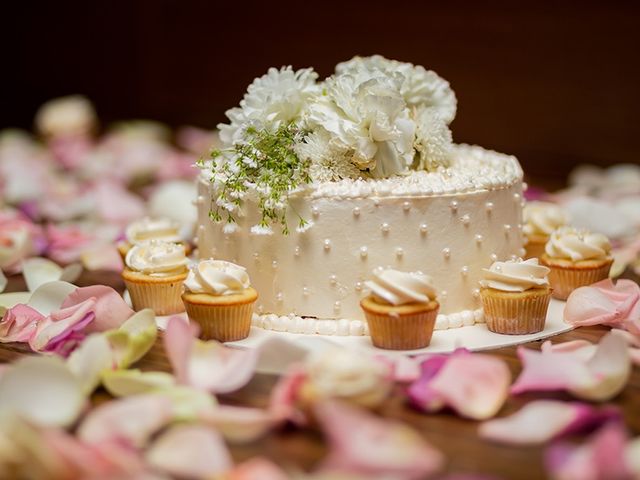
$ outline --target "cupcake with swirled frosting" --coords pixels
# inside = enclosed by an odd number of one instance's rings
[[[544,266],[540,265],[537,258],[532,258],[524,261],[520,259],[502,262],[495,262],[487,269],[483,269],[483,278],[480,282],[481,288],[480,292],[483,305],[485,319],[488,329],[496,333],[505,334],[527,334],[539,332],[544,329],[548,307],[552,290],[550,286],[548,277],[550,269]]]
[[[362,299],[360,304],[365,314],[368,324],[372,341],[375,346],[380,348],[398,350],[407,350],[423,348],[429,345],[432,335],[435,322],[439,308],[439,304],[436,299],[436,291],[429,276],[419,272],[403,272],[392,269],[376,268],[373,272],[373,278],[365,283],[366,287],[371,291],[370,295]]]
[[[183,242],[180,230],[180,224],[168,218],[157,218],[145,217],[129,224],[125,230],[125,240],[118,242],[117,247],[121,255],[124,259],[132,246],[154,240],[159,241],[182,244],[185,248],[185,254],[189,254],[190,247]]]
[[[187,276],[188,271],[187,266],[188,262],[183,245],[153,240],[135,245],[127,252],[125,259],[125,266],[122,276],[131,298],[132,305],[135,310],[150,308],[158,315],[168,315],[183,312],[184,308],[181,298],[183,283]]]
[[[524,222],[523,229],[526,238],[525,249],[526,251],[525,258],[540,258],[545,250],[545,246],[551,235],[556,229],[566,225],[567,218],[563,210],[558,205],[548,202],[534,201],[536,202],[528,202],[523,209],[523,218]]]
[[[200,337],[206,339],[213,339],[223,342],[240,340],[249,336],[254,305],[258,297],[257,291],[251,286],[250,279],[245,268],[227,261],[209,259],[202,260],[191,269],[184,283],[185,290],[182,297],[189,319],[200,326]]]
[[[608,277],[613,260],[610,254],[611,248],[609,241],[605,235],[568,227],[564,227],[554,231],[545,247],[545,252],[540,259],[542,263],[552,269],[549,275],[550,283],[554,290],[553,294],[555,298],[566,300],[572,291],[579,287],[595,283]]]

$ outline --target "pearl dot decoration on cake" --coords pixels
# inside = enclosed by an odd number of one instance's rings
[[[341,309],[341,303],[340,301],[336,301],[334,304],[333,308],[335,313],[339,313]]]
[[[493,211],[494,205],[494,203],[489,201],[490,202],[486,202],[485,207],[486,212],[489,214]]]
[[[383,234],[385,234],[389,233],[390,229],[390,225],[386,222],[381,224],[380,228]]]
[[[441,294],[437,297],[442,301],[445,301],[447,299],[448,293],[446,290],[443,290],[439,293]]]
[[[469,267],[465,265],[461,269],[461,274],[463,277],[467,277],[469,273]]]
[[[520,193],[517,193],[517,192],[513,194],[514,201],[519,202],[521,198],[521,197]]]
[[[508,235],[511,233],[512,227],[510,224],[505,224],[503,227],[505,234]]]
[[[323,242],[323,247],[326,252],[330,251],[331,247],[331,240],[329,239],[325,239]]]
[[[476,288],[472,290],[472,294],[473,298],[478,299],[480,296],[480,290],[477,288]]]
[[[428,227],[426,223],[422,223],[419,227],[420,232],[422,236],[425,236],[428,232]]]
[[[478,244],[482,244],[484,238],[482,234],[476,234],[474,237],[476,243]]]
[[[319,215],[319,210],[317,206],[313,206],[311,209],[312,216],[317,218]]]
[[[303,296],[308,297],[310,293],[310,291],[308,287],[304,286],[302,289],[302,292]]]
[[[359,250],[360,256],[362,259],[366,259],[368,255],[368,249],[366,246],[362,246]]]
[[[380,205],[380,200],[377,198],[376,197],[373,201],[375,207],[379,207]]]
[[[358,280],[355,284],[354,288],[356,292],[361,292],[363,289],[363,282],[359,281]]]
[[[404,255],[404,249],[400,247],[399,247],[395,249],[395,254],[398,259],[401,259]]]
[[[331,286],[335,286],[337,283],[337,276],[334,274],[329,277],[329,282]]]
[[[259,253],[258,252],[254,252],[252,256],[253,256],[254,261],[259,261],[260,257]]]
[[[354,217],[359,217],[361,213],[361,211],[360,207],[354,207],[352,212]]]
[[[282,292],[278,292],[276,295],[276,301],[279,303],[283,302],[284,298],[284,296]]]
[[[511,255],[510,256],[510,260],[515,261],[518,259],[518,255],[513,254]]]
[[[497,254],[493,253],[490,255],[490,259],[493,263],[494,262],[498,260],[498,258]]]
[[[455,200],[452,200],[449,205],[451,210],[455,213],[457,211],[459,204],[459,202]]]
[[[411,208],[411,203],[407,201],[406,200],[403,204],[403,211],[405,212],[409,212]]]
[[[461,223],[465,226],[469,226],[470,222],[470,216],[467,214],[466,214],[461,217],[460,218]]]
[[[273,269],[277,269],[278,268],[278,264],[277,260],[273,260],[271,265]]]
[[[301,252],[301,250],[299,246],[296,246],[294,250],[294,255],[295,257],[299,257]]]
[[[449,259],[451,255],[451,250],[449,247],[445,247],[442,251],[442,253],[445,259]]]

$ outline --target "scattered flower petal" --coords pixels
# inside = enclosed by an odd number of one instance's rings
[[[180,478],[208,478],[225,473],[233,468],[233,461],[220,435],[213,430],[206,427],[194,425],[178,425],[172,427],[158,438],[151,446],[146,453],[146,458],[150,465],[159,470]]]
[[[9,342],[28,342],[30,338],[34,335],[38,325],[45,317],[33,308],[23,304],[19,304],[6,310],[0,322],[0,342],[4,343]]]
[[[0,412],[7,412],[20,415],[38,425],[66,427],[74,423],[85,405],[85,396],[80,382],[67,366],[63,360],[57,357],[44,356],[20,358],[0,378]]]
[[[157,390],[153,393],[163,396],[171,401],[174,414],[174,421],[190,421],[197,420],[203,412],[210,410],[218,405],[215,397],[207,392],[184,386],[177,385],[167,388]]]
[[[173,375],[163,372],[159,372],[153,371],[145,372],[135,369],[133,370],[120,370],[106,371],[102,376],[102,383],[106,390],[112,395],[116,397],[122,397],[147,393],[158,389],[169,388],[175,385],[175,380]]]
[[[416,431],[404,424],[376,417],[364,411],[338,402],[331,401],[316,405],[315,411],[316,416],[328,439],[330,451],[322,465],[323,469],[369,476],[385,476],[407,479],[421,479],[439,470],[443,465],[444,459],[441,453],[428,444]]]
[[[202,341],[195,338],[193,328],[184,322],[172,317],[169,322],[164,337],[165,349],[179,383],[216,393],[228,393],[240,389],[250,381],[254,373],[258,356],[258,350],[245,350],[227,347],[216,341]]]
[[[565,390],[579,398],[595,401],[606,401],[616,396],[625,386],[631,371],[631,363],[625,338],[614,330],[605,335],[600,341],[596,350],[590,358],[586,359],[580,351],[559,352],[548,349],[540,351],[519,347],[518,353],[523,364],[523,370],[510,391],[516,394],[531,391],[548,391]]]
[[[67,364],[72,373],[79,379],[83,392],[88,395],[99,385],[104,371],[113,369],[116,366],[111,348],[105,336],[101,334],[92,334],[85,339],[70,355],[67,360]]]
[[[52,312],[60,309],[66,297],[77,289],[76,285],[62,281],[57,281],[44,284],[35,290],[26,304],[36,310],[44,316],[49,316]]]
[[[640,469],[631,455],[633,444],[629,444],[627,434],[623,426],[617,422],[604,427],[591,436],[586,443],[576,446],[572,444],[562,443],[554,445],[545,452],[545,463],[552,479],[563,480],[607,479],[630,480],[640,478]]]
[[[113,288],[102,285],[94,285],[92,286],[77,288],[66,297],[61,306],[63,308],[80,303],[90,298],[96,298],[96,303],[94,311],[95,315],[95,320],[87,330],[87,333],[94,332],[100,332],[119,327],[130,317],[134,314],[133,310],[127,305],[119,294]]]
[[[212,426],[222,434],[227,441],[234,443],[246,443],[251,442],[263,436],[270,430],[282,422],[284,418],[268,410],[226,405],[218,405],[217,407],[203,411],[199,418],[207,424]]]
[[[148,394],[122,398],[105,403],[97,407],[88,414],[78,429],[78,436],[81,440],[90,444],[101,444],[102,442],[119,441],[134,447],[143,447],[153,434],[172,421],[173,417],[173,410],[171,400],[161,395],[153,394]]]
[[[521,445],[528,445],[541,444],[560,436],[576,433],[580,433],[591,430],[613,420],[620,421],[621,415],[618,409],[611,407],[606,407],[599,409],[587,404],[565,402],[549,400],[538,400],[527,404],[515,413],[509,416],[488,421],[480,425],[479,432],[481,437],[501,443]]]
[[[92,271],[108,271],[121,272],[124,266],[122,261],[122,257],[115,246],[110,244],[101,244],[89,248],[83,251],[81,257],[81,262],[85,269]]]
[[[290,480],[291,477],[288,475],[278,466],[269,460],[261,457],[255,457],[237,466],[231,471],[227,475],[228,480]]]
[[[143,309],[129,317],[119,328],[105,332],[105,336],[109,342],[113,351],[114,357],[118,368],[126,368],[142,358],[154,345],[157,337],[157,327],[155,321],[155,315],[152,309]]]
[[[449,356],[439,355],[431,357],[422,364],[422,376],[408,387],[408,395],[413,405],[428,412],[434,412],[448,406],[464,417],[480,420],[492,417],[500,410],[508,395],[511,376],[508,368],[504,361],[492,356],[481,354],[473,354],[465,350],[458,350]]]
[[[0,293],[2,293],[5,289],[8,283],[8,280],[0,268]]]
[[[78,278],[82,270],[81,264],[71,264],[63,268],[51,260],[39,257],[35,257],[23,261],[22,271],[28,290],[33,292],[42,285],[49,282],[62,280],[67,282],[72,283]]]

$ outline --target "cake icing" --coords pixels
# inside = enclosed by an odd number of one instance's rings
[[[550,269],[544,266],[538,264],[538,258],[534,258],[522,261],[521,259],[502,262],[494,262],[489,269],[483,269],[484,277],[480,282],[481,286],[509,292],[522,292],[532,288],[549,286],[548,274]]]
[[[197,242],[199,257],[220,259],[244,266],[260,294],[253,323],[264,328],[291,332],[354,335],[366,334],[366,324],[358,302],[370,292],[365,281],[376,268],[429,272],[438,286],[435,294],[441,307],[435,328],[453,328],[483,321],[478,284],[483,270],[496,261],[523,256],[522,207],[522,171],[516,158],[474,146],[453,144],[448,126],[455,116],[457,101],[447,81],[422,67],[377,57],[357,58],[337,66],[336,74],[320,83],[312,70],[273,69],[250,86],[240,106],[227,112],[230,123],[221,126],[221,138],[229,146],[199,163],[203,170],[198,186],[198,219]]]
[[[158,277],[179,274],[185,271],[188,260],[185,254],[184,246],[173,243],[157,241],[156,240],[134,245],[127,253],[125,260],[126,266],[131,270]]]
[[[230,295],[242,293],[251,286],[249,277],[245,268],[227,261],[207,259],[199,261],[189,272],[184,284],[186,291],[193,293],[206,293],[212,295]]]
[[[577,229],[570,227],[563,227],[553,232],[545,247],[546,254],[553,258],[566,258],[575,261],[594,259],[603,259],[607,257],[611,249],[609,241],[605,235]]]

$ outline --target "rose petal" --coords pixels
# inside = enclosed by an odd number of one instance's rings
[[[27,287],[29,291],[34,291],[42,285],[49,282],[62,280],[71,283],[75,281],[79,276],[82,270],[82,266],[78,264],[71,264],[64,268],[64,269],[54,262],[45,258],[35,257],[23,261],[23,274]]]
[[[197,420],[202,412],[210,410],[218,405],[216,398],[212,395],[206,392],[189,387],[178,385],[155,391],[156,394],[161,395],[169,399],[172,403],[174,414],[174,420],[179,421],[190,421]]]
[[[481,437],[501,443],[520,445],[528,445],[541,444],[559,436],[592,430],[596,427],[613,420],[622,420],[619,410],[615,408],[606,408],[598,409],[587,404],[571,403],[549,400],[540,400],[529,403],[515,413],[509,416],[488,421],[481,424],[479,428],[479,433]]]
[[[124,370],[106,371],[102,376],[102,382],[106,390],[112,395],[116,397],[122,397],[144,393],[148,393],[154,390],[165,388],[169,388],[175,385],[175,380],[173,375],[163,372],[143,372],[137,370]]]
[[[463,350],[459,350],[448,356],[435,356],[423,363],[423,376],[410,386],[408,392],[410,399],[415,406],[429,412],[437,411],[446,406],[450,407],[462,416],[474,419],[486,419],[495,415],[500,409],[507,398],[511,377],[509,370],[505,362],[495,357],[482,354],[472,354]]]
[[[283,421],[283,418],[270,411],[257,408],[252,408],[224,405],[218,405],[217,407],[200,412],[199,419],[213,427],[222,434],[227,441],[234,443],[246,443],[254,441],[263,436],[270,430]]]
[[[239,465],[227,474],[228,480],[290,480],[291,477],[288,475],[278,466],[269,460],[261,457],[255,457]]]
[[[191,326],[173,317],[169,322],[164,337],[165,349],[177,378],[178,382],[215,393],[227,393],[240,389],[250,381],[254,373],[258,356],[258,350],[244,350],[227,347],[216,341],[202,341],[193,337],[194,332]]]
[[[79,381],[60,357],[24,357],[15,362],[0,378],[0,411],[18,414],[38,425],[67,427],[74,423],[84,407],[85,403],[85,395]]]
[[[441,453],[428,444],[416,431],[402,423],[380,418],[345,404],[330,401],[318,404],[315,409],[316,416],[329,441],[329,453],[323,463],[323,469],[370,476],[386,476],[407,479],[421,479],[439,470],[443,465],[444,459]]]
[[[562,443],[554,445],[545,452],[545,463],[552,478],[566,480],[603,479],[629,479],[638,478],[640,470],[631,471],[633,464],[626,461],[628,437],[624,428],[620,423],[614,423],[605,426],[589,438],[586,443],[578,446],[571,444]]]
[[[271,393],[270,399],[269,410],[278,416],[287,419],[295,424],[304,425],[307,421],[305,414],[298,409],[297,402],[298,393],[306,378],[306,372],[303,366],[293,364],[278,381]]]
[[[95,318],[95,311],[96,302],[94,298],[90,298],[81,303],[67,307],[52,313],[39,323],[36,331],[29,342],[30,347],[35,351],[55,351],[59,348],[62,349],[61,353],[67,352],[70,353],[84,336],[82,333]],[[73,334],[80,333],[80,337]]]
[[[8,280],[0,268],[0,293],[2,293],[5,289],[8,283]]]
[[[211,429],[202,426],[192,425],[178,425],[171,428],[160,436],[151,446],[146,453],[146,459],[153,467],[174,476],[182,478],[208,478],[225,473],[233,467],[233,461],[220,435]]]
[[[114,357],[118,368],[126,368],[142,358],[153,346],[157,338],[157,328],[155,320],[155,313],[150,309],[143,309],[133,315],[125,321],[119,328],[105,332],[105,336],[109,342],[113,351]]]
[[[148,394],[122,398],[105,403],[97,407],[88,414],[78,429],[78,437],[83,441],[90,444],[99,444],[103,442],[118,441],[134,447],[143,447],[152,435],[170,422],[173,418],[173,409],[171,400],[161,395],[153,394]]]
[[[104,271],[110,271],[121,272],[123,268],[122,258],[116,247],[110,244],[104,244],[91,247],[83,251],[81,258],[82,265],[88,270],[93,271],[97,270]]]
[[[388,366],[392,373],[392,377],[394,381],[402,383],[409,383],[418,379],[421,374],[421,364],[427,360],[431,355],[422,355],[412,356],[400,355],[391,357],[383,355],[376,355],[374,358],[379,361]]]
[[[96,298],[95,315],[95,320],[89,328],[86,329],[87,333],[105,331],[111,329],[117,328],[133,315],[134,311],[127,305],[119,294],[113,288],[102,285],[95,285],[87,287],[77,288],[66,297],[61,306],[63,308],[80,303],[89,298]]]
[[[78,288],[70,283],[62,281],[56,281],[47,283],[41,286],[34,291],[27,303],[32,308],[36,310],[46,317],[52,312],[60,309],[66,297]]]
[[[108,341],[102,334],[92,334],[83,341],[80,346],[71,353],[67,360],[67,364],[69,368],[80,381],[84,394],[90,394],[100,383],[102,375],[105,370],[110,370],[115,367],[114,357]]]
[[[591,358],[585,359],[580,351],[569,352],[537,351],[520,347],[518,353],[523,364],[523,370],[511,389],[512,393],[517,394],[528,391],[544,391],[565,390],[577,397],[588,400],[603,401],[613,398],[624,388],[630,375],[631,365],[628,349],[624,337],[612,331],[602,338],[595,352]]]
[[[39,323],[43,321],[45,317],[33,308],[23,304],[19,304],[5,311],[0,324],[0,342],[4,343],[9,342],[28,342],[35,333]]]

